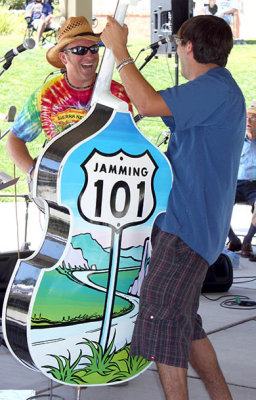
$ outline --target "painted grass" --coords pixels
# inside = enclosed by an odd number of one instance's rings
[[[126,345],[118,351],[114,350],[114,337],[105,352],[104,354],[99,343],[90,341],[86,339],[82,342],[77,344],[83,344],[89,347],[91,355],[88,355],[88,348],[84,354],[82,350],[76,360],[71,360],[71,356],[68,350],[68,357],[61,355],[58,356],[53,354],[49,355],[56,361],[55,365],[46,365],[42,367],[47,370],[46,372],[59,381],[71,384],[89,385],[94,384],[105,384],[123,381],[143,371],[143,370],[151,363],[140,356],[131,357],[129,354],[130,345]]]

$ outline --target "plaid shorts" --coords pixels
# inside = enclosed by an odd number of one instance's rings
[[[141,290],[139,312],[134,330],[130,352],[131,356],[140,355],[146,359],[172,366],[188,368],[188,363],[192,341],[205,338],[207,334],[203,331],[201,318],[197,313],[201,290],[208,268],[208,263],[199,255],[190,248],[177,236],[161,231],[158,227],[154,227],[152,234],[152,254],[147,275],[144,279]]]

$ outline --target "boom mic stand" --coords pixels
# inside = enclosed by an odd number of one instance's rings
[[[159,46],[159,45],[153,49],[152,50],[150,55],[146,57],[144,62],[139,69],[140,70],[142,70],[147,63],[155,56],[158,50]],[[175,86],[178,85],[178,69],[179,65],[178,60],[179,62],[177,51],[175,51]],[[170,137],[171,132],[168,130],[161,133],[165,136],[164,137],[161,142],[156,145],[159,147],[163,144],[167,144],[168,141]],[[144,117],[139,114],[134,117],[134,121],[136,124]],[[137,57],[136,60],[138,57],[137,55]]]
[[[153,49],[152,50],[151,54],[146,57],[144,62],[140,68],[139,69],[139,70],[143,70],[142,69],[156,54],[158,50],[158,47],[160,46],[156,47]]]
[[[175,51],[175,86],[179,85],[178,84],[179,78],[179,58],[177,52],[177,48]],[[147,63],[155,56],[158,50],[159,46],[159,45],[153,49],[152,50],[151,54],[145,58],[145,61],[139,69],[140,70],[142,70]],[[137,55],[136,60],[138,57]],[[140,54],[139,52],[138,56]]]
[[[177,53],[177,49],[176,48],[175,55],[175,86],[179,85],[178,84],[179,78],[179,73],[178,75],[179,69],[179,58]]]
[[[0,130],[0,141],[2,139],[9,133],[10,129],[11,128],[7,128],[3,134],[2,135]]]
[[[147,63],[155,56],[158,50],[159,46],[158,46],[153,49],[152,48],[151,54],[146,57],[144,63],[140,66],[139,70],[142,70]],[[144,117],[139,114],[138,114],[134,117],[134,121],[137,125],[137,121],[138,122]],[[136,58],[137,59],[140,53],[139,53]]]
[[[10,59],[5,62],[7,63],[5,63],[0,71],[0,76],[11,66],[12,62],[12,58],[10,58]]]

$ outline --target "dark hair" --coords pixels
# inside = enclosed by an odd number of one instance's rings
[[[227,63],[228,56],[233,46],[233,37],[231,27],[221,18],[210,15],[200,15],[191,18],[185,21],[180,28],[177,36],[184,40],[181,41],[183,45],[190,41],[193,43],[193,53],[196,61],[203,64],[212,63],[216,64],[222,67],[224,67]]]

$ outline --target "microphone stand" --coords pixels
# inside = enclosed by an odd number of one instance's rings
[[[175,55],[175,86],[177,86],[179,81],[179,58],[177,53],[177,49],[176,48]],[[151,54],[145,58],[145,61],[139,69],[140,70],[154,57],[158,50],[159,45],[153,49],[152,50]],[[134,117],[134,121],[136,124],[144,117],[139,114],[138,114]],[[163,140],[159,145],[159,146],[167,142],[168,138],[167,135]],[[138,57],[137,55],[136,60]]]
[[[10,58],[10,59],[5,62],[7,63],[5,63],[0,71],[0,76],[11,66],[13,58]]]
[[[167,144],[171,134],[171,131],[169,130],[167,130],[161,133],[165,136],[164,137],[161,141],[161,142],[156,144],[158,148],[159,147],[163,144]]]
[[[177,49],[176,48],[175,57],[175,86],[177,86],[179,81],[179,58],[177,53]]]
[[[179,58],[176,49],[175,54],[175,85],[176,87],[179,83]],[[140,70],[154,57],[158,50],[159,45],[153,49],[152,50],[151,54],[145,58],[145,61],[139,69]]]
[[[150,55],[145,58],[145,61],[139,69],[139,70],[143,70],[141,69],[154,57],[158,50],[159,44],[156,48],[152,49],[152,51]]]
[[[151,54],[146,57],[144,62],[140,68],[139,69],[139,70],[143,70],[141,69],[154,57],[158,50],[159,46],[158,44],[158,46],[153,49],[152,48]],[[139,114],[134,117],[134,121],[137,125],[137,121],[138,123],[142,118],[143,120],[143,116],[142,116]],[[138,57],[137,55],[136,60]]]
[[[0,141],[2,139],[9,133],[10,129],[11,128],[7,128],[7,129],[2,135],[0,130]]]

